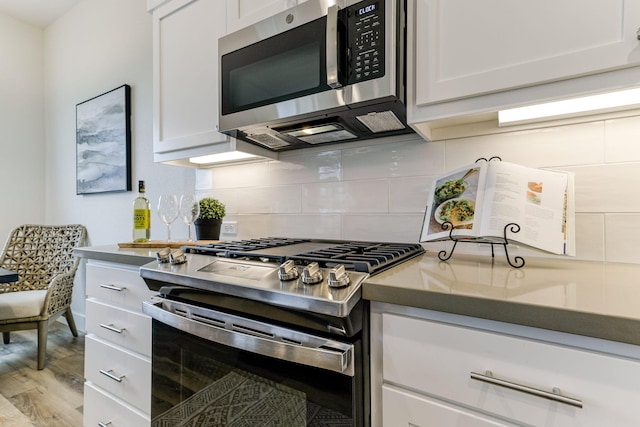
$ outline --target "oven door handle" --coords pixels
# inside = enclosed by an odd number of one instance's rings
[[[350,376],[355,376],[354,345],[332,340],[218,311],[194,306],[180,302],[163,300],[159,301],[143,301],[143,312],[160,322],[192,335],[230,347],[279,359],[332,371]]]

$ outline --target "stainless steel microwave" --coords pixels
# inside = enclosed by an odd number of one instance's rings
[[[405,51],[406,27],[405,0],[308,0],[290,9],[219,39],[220,110],[219,123],[220,131],[236,138],[276,151],[296,149],[322,144],[346,142],[413,132],[406,122],[405,89]]]

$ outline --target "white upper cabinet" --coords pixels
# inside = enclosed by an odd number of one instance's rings
[[[227,0],[227,18],[228,34],[285,10],[305,1],[306,0]]]
[[[154,161],[164,161],[183,158],[190,155],[196,155],[206,147],[217,143],[229,141],[227,136],[217,132],[218,116],[218,69],[217,40],[226,33],[226,10],[224,1],[198,0],[172,0],[161,4],[152,11],[153,27],[153,47]]]
[[[409,0],[409,38],[408,71],[409,122],[416,123],[479,113],[493,112],[500,108],[640,84],[640,80],[630,67],[640,65],[640,45],[636,32],[640,26],[640,0],[541,0],[530,2],[502,0],[469,1],[463,0]]]

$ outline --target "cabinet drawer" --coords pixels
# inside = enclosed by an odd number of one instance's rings
[[[150,359],[142,357],[134,353],[112,346],[92,335],[87,335],[85,339],[85,378],[96,385],[146,413],[150,413],[151,391],[151,364]]]
[[[142,307],[142,302],[157,293],[149,290],[145,283],[139,275],[139,267],[119,266],[116,268],[103,264],[89,263],[86,266],[86,289],[87,295],[105,300],[112,303],[129,307],[136,310],[141,311]]]
[[[640,407],[636,404],[640,379],[640,362],[521,338],[390,314],[383,314],[383,381],[412,389],[518,422],[551,427],[616,425],[621,426],[635,426],[640,416]],[[550,393],[555,387],[564,395],[580,399],[584,406],[580,408],[508,388],[472,379],[471,372],[483,374],[490,370],[494,377]]]
[[[476,414],[458,407],[437,401],[390,386],[386,385],[383,388],[383,426],[400,426],[415,427],[442,426],[471,427],[511,427],[516,425],[487,417],[481,414]]]
[[[145,314],[135,311],[117,307],[91,298],[86,300],[86,316],[87,332],[103,339],[139,353],[151,358],[151,318]]]
[[[104,425],[111,427],[144,427],[150,425],[150,421],[149,416],[132,407],[108,394],[91,383],[85,383],[84,390],[84,426],[89,427]]]

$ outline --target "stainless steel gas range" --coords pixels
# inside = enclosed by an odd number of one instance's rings
[[[153,318],[152,415],[154,425],[189,426],[210,425],[364,426],[369,424],[368,391],[368,305],[362,299],[362,284],[368,277],[424,253],[420,244],[358,242],[281,238],[264,238],[200,246],[184,247],[167,257],[141,267],[140,274],[150,288],[160,294],[151,301],[145,302],[143,310]]]

